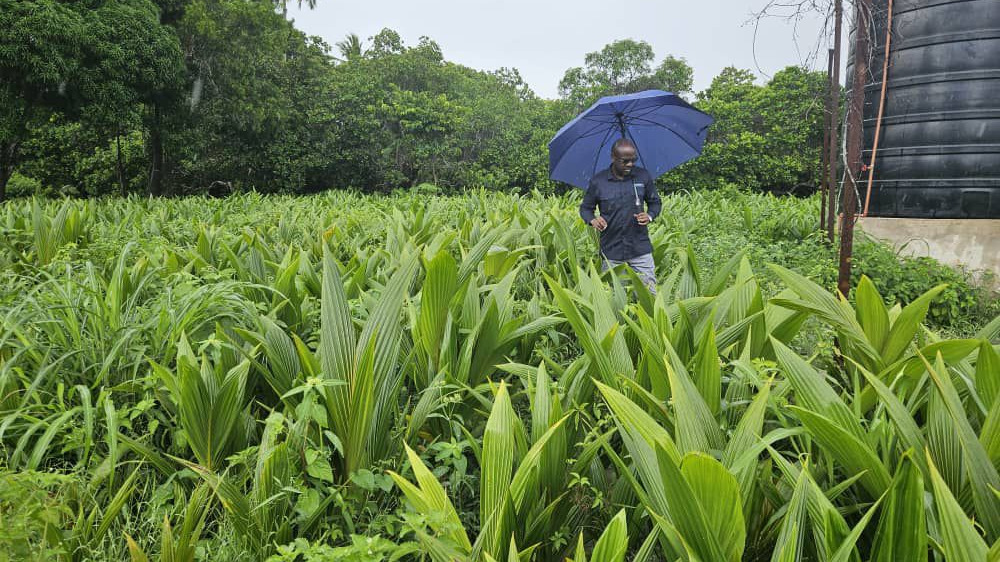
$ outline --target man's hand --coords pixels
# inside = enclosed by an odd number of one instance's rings
[[[607,228],[607,224],[606,220],[602,217],[596,217],[590,221],[590,225],[594,228],[599,231],[603,231]]]
[[[645,211],[634,215],[637,220],[639,225],[644,226],[648,225],[652,219]]]

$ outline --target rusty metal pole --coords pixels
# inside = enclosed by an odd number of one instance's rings
[[[871,0],[856,0],[856,11],[854,60],[853,77],[848,115],[846,164],[848,172],[844,187],[843,208],[838,283],[838,291],[846,297],[850,289],[854,226],[857,201],[857,191],[856,184],[862,171],[861,160],[863,133],[862,129],[866,79],[868,72],[868,62],[870,54],[868,19],[872,17]]]
[[[840,110],[840,95],[841,91],[840,72],[842,25],[843,15],[842,0],[835,0],[835,22],[832,70],[830,76],[828,106],[831,122],[828,158],[829,163],[828,174],[829,200],[827,210],[827,236],[831,245],[834,241],[836,225],[835,220],[836,214],[837,198],[834,194],[838,192],[839,146]]]
[[[820,230],[825,232],[827,220],[827,199],[830,188],[828,169],[830,164],[829,152],[830,140],[830,131],[834,122],[830,109],[829,88],[828,88],[823,115],[824,115],[823,126],[823,136],[820,163],[820,189],[821,193],[820,216]],[[828,81],[832,80],[833,48],[828,51]]]

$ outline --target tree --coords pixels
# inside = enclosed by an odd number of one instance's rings
[[[376,58],[395,54],[401,54],[403,51],[403,41],[397,32],[388,28],[383,28],[379,33],[370,38],[372,45],[368,52],[369,55]]]
[[[697,95],[697,106],[714,117],[716,121],[709,130],[708,142],[725,142],[728,136],[742,131],[751,130],[761,126],[760,117],[756,107],[756,99],[762,87],[755,84],[755,76],[750,70],[726,67],[712,81],[709,87]]]
[[[323,106],[330,94],[325,77],[333,67],[326,44],[308,39],[269,4],[242,0],[207,1],[195,0],[186,6],[183,16],[175,25],[187,53],[186,73],[191,95],[186,106],[170,112],[165,146],[174,159],[169,178],[175,190],[200,191],[220,181],[239,189],[257,188],[265,190],[303,189],[306,174],[289,168],[290,162],[301,162],[302,153],[323,133],[314,129],[316,123],[328,119]],[[308,138],[309,143],[296,145]]]
[[[650,78],[647,89],[660,89],[684,96],[692,93],[693,81],[693,70],[684,58],[678,58],[668,55],[660,63]]]
[[[346,36],[344,40],[334,43],[341,56],[341,60],[346,61],[351,61],[360,58],[363,54],[362,42],[360,38],[357,34],[351,33]]]
[[[101,139],[115,138],[116,174],[122,196],[128,191],[120,140],[131,129],[142,125],[143,110],[180,99],[183,82],[183,54],[177,37],[170,28],[160,24],[160,11],[150,0],[121,0],[114,2],[106,2],[86,15],[89,37],[87,59],[100,62],[80,69],[85,85],[85,97],[87,105],[83,114],[95,130],[102,132]]]
[[[753,73],[747,70],[730,67],[723,69],[706,90],[698,94],[697,107],[713,116],[716,121],[709,130],[707,141],[700,157],[664,176],[662,182],[667,185],[692,188],[709,188],[728,183],[754,190],[763,190],[783,193],[811,191],[817,183],[818,163],[822,131],[822,104],[825,74],[792,66],[779,71],[766,85],[756,85]]]
[[[76,150],[102,148],[110,138],[120,138],[138,124],[141,106],[176,93],[180,83],[183,55],[176,37],[160,23],[161,10],[149,0],[129,0],[71,3],[36,0],[18,2],[0,0],[0,68],[4,78],[0,86],[3,158],[0,174],[0,198],[4,196],[6,181],[23,157],[22,149],[33,133],[51,125],[61,127],[79,120],[88,122],[84,136],[90,143],[84,147],[72,146]],[[119,140],[117,164],[120,189],[125,188],[124,167]]]
[[[692,87],[693,71],[684,59],[668,56],[653,70],[652,65],[655,59],[654,51],[648,42],[625,39],[608,44],[599,51],[588,53],[585,57],[585,67],[574,67],[567,70],[559,84],[559,94],[580,110],[602,96],[621,94],[648,89],[662,89],[680,94],[689,93]]]
[[[453,175],[451,168],[458,165],[461,150],[456,133],[468,113],[469,109],[451,100],[444,94],[433,95],[425,91],[404,90],[394,86],[389,97],[381,107],[382,118],[393,133],[393,142],[383,149],[394,161],[406,182],[413,186],[427,181],[435,184],[446,183]]]
[[[287,17],[288,0],[273,0],[275,5],[281,8],[283,17]],[[310,9],[314,9],[317,3],[317,0],[297,0],[297,5],[300,9],[304,4]]]
[[[0,0],[0,201],[5,200],[7,184],[21,158],[21,147],[28,138],[31,130],[43,125],[54,112],[72,109],[74,97],[78,96],[78,82],[76,78],[87,33],[81,14],[62,3],[51,0],[28,1]]]
[[[599,51],[590,53],[585,56],[585,60],[588,78],[597,86],[612,94],[623,94],[640,79],[646,77],[650,74],[650,66],[655,57],[653,49],[647,42],[624,39],[607,45]]]
[[[529,85],[525,82],[518,69],[510,67],[501,67],[495,71],[486,73],[496,78],[499,87],[508,89],[514,92],[520,100],[525,101],[538,98],[531,89]]]

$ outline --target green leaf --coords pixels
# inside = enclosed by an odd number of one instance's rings
[[[871,553],[871,562],[894,562],[902,560],[917,562],[927,562],[928,553],[924,504],[924,483],[913,457],[915,450],[905,455],[897,470],[885,503],[878,527],[874,535],[874,542]]]
[[[669,433],[635,403],[613,389],[600,383],[595,383],[598,387],[611,410],[623,440],[645,489],[633,482],[633,487],[641,497],[647,497],[650,508],[646,509],[652,513],[667,515],[669,509],[664,490],[664,481],[658,465],[658,451],[663,451],[674,463],[680,463],[680,457],[675,444]],[[627,478],[631,478],[631,472],[621,466],[620,471]],[[676,531],[664,531],[670,534]]]
[[[877,377],[855,363],[861,373],[878,395],[896,428],[896,433],[901,442],[904,450],[923,451],[928,447],[920,428],[909,411],[890,389]],[[929,478],[929,472],[922,455],[910,458],[920,469],[922,474]]]
[[[857,319],[869,341],[876,349],[881,350],[889,333],[890,326],[888,314],[884,301],[872,282],[866,275],[862,275],[856,290],[857,312]]]
[[[178,405],[182,425],[188,437],[190,446],[201,464],[210,470],[218,469],[230,448],[229,437],[239,424],[247,375],[251,363],[246,359],[229,371],[221,382],[216,380],[216,375],[204,360],[202,369],[184,367],[180,356],[178,362],[180,399]]]
[[[980,562],[986,559],[988,550],[985,541],[977,532],[973,524],[967,517],[938,471],[929,453],[927,453],[927,460],[931,474],[931,480],[938,520],[938,525],[941,536],[941,543],[946,559],[950,562]]]
[[[702,507],[700,493],[705,492],[704,481],[699,481],[698,494],[694,491],[681,471],[662,447],[656,447],[656,455],[671,522],[684,541],[691,555],[699,560],[738,561],[739,557],[731,558],[733,540],[722,541],[729,530],[713,527],[714,519],[722,510],[711,508],[711,516],[707,515]],[[731,493],[725,497],[732,500],[731,506],[738,509],[740,504],[737,486],[733,480]],[[705,480],[716,480],[721,473],[714,469]],[[709,458],[697,453],[692,453],[685,456],[682,463],[693,457]],[[693,461],[699,465],[709,466],[699,461]],[[738,549],[742,551],[742,543]],[[726,471],[720,466],[721,472]]]
[[[602,380],[607,384],[613,384],[617,379],[611,356],[601,345],[602,338],[596,333],[594,328],[586,321],[574,302],[572,293],[563,288],[553,279],[543,272],[545,278],[560,309],[566,317],[581,345],[589,358],[593,361]]]
[[[831,560],[831,562],[848,562],[854,553],[857,541],[861,534],[867,526],[874,514],[878,509],[885,496],[881,496],[869,509],[848,535],[844,538]]]
[[[263,370],[266,379],[278,395],[283,395],[295,386],[295,379],[302,369],[293,340],[275,323],[266,317],[260,317],[265,329],[263,343],[264,352],[267,358],[268,368]]]
[[[675,411],[677,443],[681,452],[700,451],[706,453],[722,449],[723,437],[719,425],[697,389],[688,377],[687,373],[677,370],[667,361],[666,366],[671,388]],[[683,369],[678,360],[675,365]]]
[[[399,368],[402,339],[402,308],[419,267],[417,254],[403,259],[383,290],[374,309],[370,313],[357,343],[356,356],[369,344],[369,338],[374,338],[373,386],[374,392],[374,411],[372,412],[367,456],[371,459],[383,459],[395,447],[388,437],[391,425],[398,417],[398,395],[401,374]],[[357,416],[360,411],[351,411],[352,415]]]
[[[309,475],[322,481],[332,483],[334,479],[332,470],[327,459],[321,456],[319,452],[313,449],[307,449],[305,456],[306,466],[306,470]]]
[[[737,252],[724,264],[718,268],[716,272],[705,288],[704,296],[714,296],[720,294],[725,288],[726,283],[733,274],[741,265],[745,258],[743,252]]]
[[[860,482],[872,498],[880,497],[888,488],[891,482],[888,472],[877,455],[867,443],[857,438],[830,419],[807,409],[792,406],[791,409],[795,411],[809,431],[821,445],[824,450],[829,452],[844,468],[850,476],[861,474]]]
[[[995,467],[1000,466],[1000,400],[994,400],[992,407],[987,414],[980,435],[980,441],[987,454],[988,457]]]
[[[930,376],[944,404],[960,442],[965,468],[970,480],[976,512],[986,531],[986,535],[989,540],[996,540],[1000,535],[1000,504],[993,495],[992,490],[1000,490],[1000,477],[995,466],[991,462],[987,453],[973,431],[953,383],[940,355],[935,368],[921,355]]]
[[[353,372],[356,342],[356,335],[338,266],[328,248],[324,244],[321,307],[320,355],[323,374],[328,378],[349,381]],[[337,403],[347,412],[346,389]]]
[[[395,472],[389,471],[390,475],[418,511],[425,514],[439,514],[443,519],[442,524],[436,528],[437,532],[442,533],[465,553],[471,552],[472,547],[462,525],[457,512],[440,483],[430,470],[425,466],[419,456],[408,445],[404,444],[405,450],[419,487],[412,485],[405,479]],[[442,519],[430,518],[431,524]]]
[[[624,560],[628,545],[627,524],[625,510],[621,509],[611,520],[598,540],[592,552],[592,557],[594,561],[609,562],[621,562]]]
[[[988,341],[983,341],[980,345],[976,363],[975,378],[976,389],[982,401],[986,406],[988,411],[994,403],[1000,401],[1000,356]]]
[[[992,320],[978,332],[976,333],[975,338],[987,341],[992,341],[1000,338],[1000,315]]]
[[[713,417],[718,415],[721,408],[722,380],[722,375],[716,343],[714,326],[709,325],[700,343],[695,360],[694,370],[692,377],[698,390],[708,407]]]
[[[510,509],[510,491],[516,447],[516,425],[521,423],[511,405],[506,383],[501,382],[494,399],[494,404],[484,430],[482,451],[480,521],[484,522],[486,552],[495,553],[501,549],[505,538],[509,535],[509,530],[504,525],[507,516],[503,511]],[[494,525],[485,525],[486,521],[492,521]]]
[[[344,449],[344,468],[348,475],[368,466],[371,459],[368,442],[374,437],[372,420],[375,413],[375,355],[377,334],[372,334],[368,341],[368,345],[359,351],[358,360],[349,387],[349,408],[347,412],[350,418],[346,434],[340,435]],[[338,387],[330,387],[327,392],[333,392]]]
[[[857,440],[864,440],[865,433],[855,415],[841,399],[821,374],[794,352],[778,340],[771,338],[771,342],[783,372],[795,389],[796,402],[814,412],[828,417]],[[880,491],[876,496],[881,495]]]
[[[682,461],[680,469],[703,513],[710,530],[714,533],[727,560],[732,561],[741,561],[746,539],[746,531],[739,487],[735,478],[724,466],[712,457],[698,453],[689,453]]]
[[[808,476],[808,470],[801,470],[791,498],[787,505],[779,534],[775,543],[776,547],[771,558],[771,562],[796,562],[801,559],[801,553],[806,523],[806,497],[809,493]]]
[[[595,382],[612,411],[622,430],[652,448],[657,446],[662,448],[675,463],[680,463],[680,455],[676,446],[669,433],[656,422],[652,417],[633,402],[616,390],[599,382]]]
[[[947,364],[954,364],[969,356],[980,344],[979,340],[965,339],[955,339],[936,342],[919,349],[919,353],[927,357],[934,357],[940,353]],[[881,371],[880,375],[883,379],[896,376],[901,372],[906,376],[915,377],[924,372],[924,365],[917,353],[912,355],[906,355]]]
[[[856,313],[842,296],[838,299],[828,291],[801,275],[785,268],[773,264],[768,266],[794,291],[798,294],[801,300],[772,299],[771,302],[790,309],[811,311],[838,331],[843,344],[861,354],[856,359],[867,366],[871,370],[880,370],[883,364],[879,351],[869,342],[866,334],[857,320]]]
[[[94,533],[90,538],[97,544],[100,544],[104,537],[110,529],[115,520],[122,511],[132,494],[136,488],[136,481],[141,472],[142,465],[138,464],[129,476],[116,491],[115,494],[101,510],[101,522]],[[99,507],[94,507],[94,512],[98,511]]]
[[[529,497],[530,492],[539,489],[541,477],[549,468],[543,465],[551,458],[548,449],[552,447],[563,447],[558,456],[560,458],[565,458],[565,442],[562,438],[563,433],[562,426],[571,414],[567,414],[552,424],[549,428],[528,450],[521,459],[510,483],[510,496],[514,509],[521,513]]]
[[[28,470],[37,470],[44,459],[50,445],[55,436],[72,417],[77,414],[79,407],[69,409],[57,416],[54,414],[55,420],[48,423],[48,427],[41,437],[35,440],[33,449],[25,467]]]
[[[743,497],[743,506],[745,510],[749,509],[755,480],[757,467],[757,463],[746,463],[741,469],[735,466],[736,461],[760,442],[766,410],[770,393],[770,383],[765,383],[743,415],[726,446],[722,459],[723,464],[735,475]]]
[[[930,304],[948,285],[941,284],[929,290],[906,306],[892,324],[891,330],[881,351],[884,362],[887,365],[899,359],[906,350],[927,314]]]

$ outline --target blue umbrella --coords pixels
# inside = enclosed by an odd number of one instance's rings
[[[637,147],[637,165],[647,169],[654,178],[698,156],[704,144],[708,128],[714,121],[712,117],[696,109],[675,94],[659,90],[647,90],[638,93],[604,97],[561,128],[549,143],[550,178],[586,189],[591,177],[600,170],[606,169],[611,165],[610,146],[619,138],[630,138]]]

